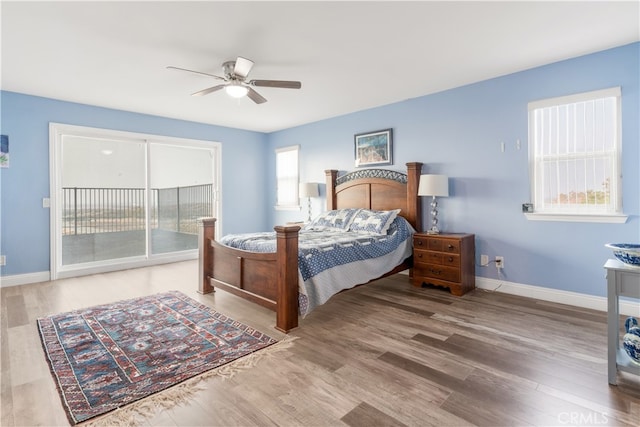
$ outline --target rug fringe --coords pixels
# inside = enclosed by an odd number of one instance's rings
[[[85,427],[137,426],[164,410],[169,410],[177,406],[187,404],[194,394],[207,388],[201,382],[214,377],[220,377],[224,380],[232,378],[238,372],[254,367],[262,360],[274,357],[277,353],[290,348],[297,337],[287,336],[282,340],[270,346],[257,351],[218,368],[213,369],[198,375],[179,384],[122,407],[103,415],[76,425]]]

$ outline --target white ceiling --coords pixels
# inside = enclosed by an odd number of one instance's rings
[[[499,2],[414,1],[410,2],[319,2],[297,1],[273,2],[177,2],[15,2],[1,1],[2,37],[1,88],[5,90],[124,110],[257,131],[270,132],[420,96],[640,40],[639,1]],[[301,90],[266,88],[256,89],[269,101],[259,106],[246,98],[236,100],[219,91],[203,97],[190,97],[191,93],[218,83],[209,77],[165,69],[169,65],[221,75],[221,63],[241,55],[256,62],[249,78],[303,81]]]

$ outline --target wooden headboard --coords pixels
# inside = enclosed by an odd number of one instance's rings
[[[327,204],[327,210],[331,210],[347,208],[363,208],[375,210],[384,210],[401,209],[400,215],[404,217],[417,231],[421,231],[421,206],[418,194],[418,187],[422,166],[422,162],[407,163],[407,172],[405,173],[384,169],[362,169],[347,173],[338,177],[338,170],[326,170]]]

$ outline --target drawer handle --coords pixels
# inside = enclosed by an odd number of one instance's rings
[[[453,257],[449,257],[448,260],[448,262],[453,262]]]
[[[417,255],[418,258],[422,258],[422,253],[420,253],[418,254]]]
[[[416,240],[418,241],[416,242],[418,246],[422,246],[423,244],[424,243],[420,240]]]
[[[441,270],[437,270],[431,269],[431,273],[437,275],[441,275],[442,273],[442,271]]]
[[[453,245],[449,244],[448,247],[448,249],[452,249],[455,247]]]

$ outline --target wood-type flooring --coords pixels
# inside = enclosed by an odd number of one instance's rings
[[[343,292],[301,320],[300,326],[288,335],[297,338],[289,348],[228,379],[213,377],[200,384],[204,386],[187,404],[159,412],[142,423],[151,426],[517,426],[640,426],[640,377],[627,373],[618,373],[618,387],[607,384],[606,313],[477,289],[459,298],[439,288],[412,288],[406,275],[400,274]],[[1,426],[69,425],[43,352],[36,327],[36,318],[52,314],[174,289],[179,290],[219,311],[281,340],[285,336],[274,329],[276,314],[222,291],[203,296],[197,293],[197,261],[191,261],[1,289]]]

